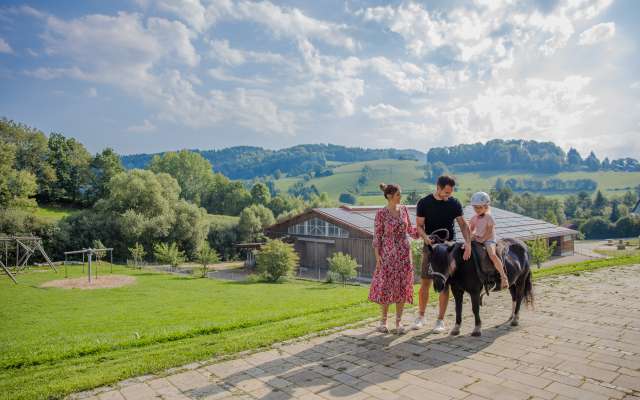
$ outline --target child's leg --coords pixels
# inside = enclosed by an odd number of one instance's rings
[[[486,249],[489,256],[494,266],[499,273],[501,277],[501,284],[502,288],[508,288],[508,280],[506,275],[504,269],[503,265],[500,259],[497,255],[495,246],[492,242],[491,244],[485,244]]]

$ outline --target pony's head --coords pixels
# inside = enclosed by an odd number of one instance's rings
[[[431,251],[430,264],[430,274],[433,278],[433,282],[434,290],[439,293],[444,290],[448,279],[453,270],[453,264],[455,261],[452,254],[455,247],[455,243],[440,243],[429,246]]]

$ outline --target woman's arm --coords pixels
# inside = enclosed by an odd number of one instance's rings
[[[408,211],[406,207],[404,207],[404,210],[405,220],[407,228],[407,232],[411,238],[416,239],[420,239],[421,235],[417,227],[412,224],[411,221]]]
[[[373,244],[376,260],[376,269],[380,262],[380,247],[382,246],[384,230],[384,224],[381,212],[379,210],[376,214],[374,224],[374,231]]]

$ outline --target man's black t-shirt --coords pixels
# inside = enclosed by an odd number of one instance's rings
[[[458,217],[463,215],[463,209],[461,204],[455,197],[450,197],[446,200],[437,200],[432,193],[419,200],[416,211],[416,216],[425,218],[425,225],[424,229],[427,235],[439,229],[447,229],[449,232],[449,240],[455,240],[454,220]]]

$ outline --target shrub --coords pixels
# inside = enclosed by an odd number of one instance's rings
[[[140,244],[136,242],[134,246],[130,248],[129,247],[129,251],[134,260],[134,267],[139,268],[140,263],[144,258],[146,254],[144,247]]]
[[[358,265],[355,259],[348,255],[341,252],[337,252],[333,254],[334,255],[326,260],[329,262],[329,268],[330,272],[337,275],[340,279],[344,285],[346,285],[346,281],[352,277],[356,276]]]
[[[339,197],[339,201],[342,203],[351,204],[355,204],[356,202],[356,198],[353,194],[349,193],[341,193]]]
[[[287,244],[279,240],[269,240],[256,255],[256,261],[257,271],[263,275],[267,281],[276,282],[282,277],[291,275],[297,266],[299,261],[299,257],[295,251],[293,245]]]
[[[554,251],[556,246],[555,242],[550,245],[548,240],[546,238],[538,236],[533,240],[527,242],[532,261],[536,263],[537,267],[540,268],[542,263],[550,258]]]
[[[219,256],[215,249],[209,247],[208,243],[204,243],[198,252],[197,259],[199,263],[200,263],[202,267],[200,272],[202,278],[206,277],[208,270],[208,265],[211,264],[216,263],[220,261]]]
[[[181,263],[185,261],[184,252],[179,249],[176,243],[172,243],[168,244],[164,243],[156,243],[154,246],[154,254],[158,262],[165,264],[169,264],[173,268],[177,267]]]

